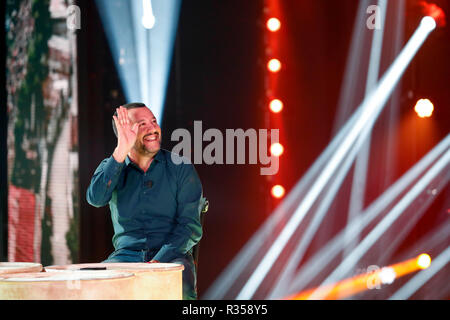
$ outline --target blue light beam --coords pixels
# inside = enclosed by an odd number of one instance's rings
[[[142,22],[144,11],[143,2],[135,0],[96,0],[97,7],[105,30],[114,62],[119,75],[127,102],[142,102],[150,108],[160,124],[161,124],[167,88],[176,33],[182,0],[165,0],[153,1],[152,12],[156,18],[156,22],[152,29],[146,29]]]

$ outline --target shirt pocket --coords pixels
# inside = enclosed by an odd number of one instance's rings
[[[134,217],[138,213],[140,209],[140,200],[139,195],[140,191],[140,186],[139,181],[137,181],[131,177],[124,175],[120,180],[118,186],[116,190],[116,197],[117,213],[119,218],[126,219],[130,219]]]

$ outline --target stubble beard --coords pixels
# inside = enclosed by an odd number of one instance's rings
[[[159,147],[152,150],[146,147],[145,143],[143,143],[140,141],[136,141],[134,148],[137,153],[142,156],[150,156],[156,154],[160,149],[160,140],[158,140],[159,146]]]

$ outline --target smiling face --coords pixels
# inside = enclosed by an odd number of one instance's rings
[[[141,108],[136,108],[128,110],[128,115],[133,124],[138,122],[138,128],[137,139],[135,144],[133,148],[138,153],[142,155],[147,155],[156,154],[160,150],[162,138],[161,137],[161,130],[158,124],[156,119],[151,111],[146,106]]]

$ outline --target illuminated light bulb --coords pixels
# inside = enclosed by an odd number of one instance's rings
[[[281,26],[281,23],[279,19],[275,18],[271,18],[267,21],[266,25],[269,30],[273,32],[275,32],[279,30]]]
[[[274,99],[270,102],[269,107],[272,112],[276,113],[280,112],[283,108],[283,104],[281,100],[277,99]]]
[[[431,263],[431,257],[427,254],[422,254],[418,256],[417,261],[417,266],[422,269],[425,269],[429,267]]]
[[[284,151],[284,147],[279,143],[275,143],[271,145],[270,150],[270,151],[273,156],[280,156]]]
[[[333,178],[341,163],[363,131],[366,126],[370,125],[371,121],[377,119],[382,110],[406,69],[430,33],[425,31],[421,25],[413,34],[395,60],[386,71],[373,90],[363,101],[358,108],[361,113],[337,147],[337,151],[333,153],[308,191],[302,196],[302,200],[277,237],[266,251],[260,261],[235,298],[237,300],[249,300],[253,298],[255,293],[273,267],[305,217],[329,181]],[[337,274],[344,274],[350,271],[353,261],[358,260],[359,250],[355,250],[349,254],[329,277],[333,277]],[[371,233],[360,243],[361,249],[368,250],[381,236],[389,224],[380,229],[375,228],[376,233]],[[324,294],[316,292],[310,295],[309,299],[321,298]],[[404,211],[399,209],[393,216],[393,222]],[[440,163],[439,170],[444,166]],[[416,197],[411,194],[411,198]]]
[[[416,104],[414,108],[415,112],[419,115],[418,116],[422,118],[429,117],[432,115],[434,108],[433,104],[430,100],[426,99],[419,99]]]
[[[425,16],[421,21],[421,26],[422,26],[428,30],[432,31],[433,30],[436,28],[436,22],[434,18],[430,16]]]
[[[280,185],[276,185],[272,187],[271,192],[272,196],[276,198],[280,198],[284,196],[285,192],[285,188]]]
[[[151,0],[143,0],[143,10],[142,25],[147,29],[152,29],[155,24],[155,17],[153,14],[151,2]]]
[[[385,267],[381,269],[379,273],[379,277],[380,281],[384,284],[391,284],[395,279],[397,275],[396,274],[393,268],[389,267]]]
[[[268,63],[267,68],[268,66],[269,71],[274,72],[278,72],[281,68],[281,62],[277,59],[271,59]]]
[[[142,19],[142,23],[144,27],[144,28],[148,29],[152,29],[155,24],[155,18],[152,14],[152,16],[143,16]]]

